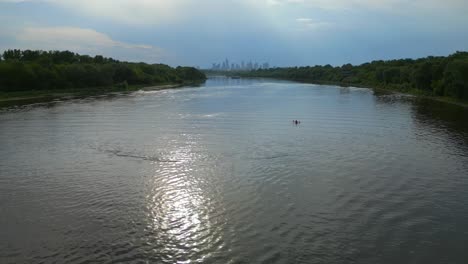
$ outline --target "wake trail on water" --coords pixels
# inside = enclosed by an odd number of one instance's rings
[[[90,146],[91,148],[103,153],[111,154],[111,155],[124,158],[128,158],[137,159],[141,160],[154,162],[169,163],[174,163],[179,162],[178,160],[164,159],[157,156],[146,155],[135,152],[126,151],[118,149],[108,149],[101,147]]]

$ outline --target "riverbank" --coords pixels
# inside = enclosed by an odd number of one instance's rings
[[[331,85],[343,87],[353,87],[370,89],[377,92],[396,93],[414,96],[423,99],[427,99],[450,104],[456,105],[464,108],[468,108],[468,101],[463,100],[451,97],[440,96],[436,96],[432,95],[428,92],[416,89],[403,89],[396,87],[389,86],[371,85],[341,82],[321,81],[314,81],[298,79],[284,78],[272,77],[256,76],[252,76],[250,72],[249,74],[236,73],[236,77],[239,75],[246,78],[264,78],[278,80],[284,80],[302,83],[314,84],[319,85]],[[230,74],[226,74],[226,76],[230,76]]]
[[[305,81],[310,83],[374,87],[413,95],[422,96],[441,101],[453,103],[464,106],[468,106],[468,52],[459,51],[447,56],[429,57],[414,59],[376,60],[358,65],[346,64],[340,66],[322,65],[294,67],[279,67],[240,72],[230,72],[230,75],[236,74],[246,77],[267,77],[296,81]],[[204,73],[214,73],[212,70]]]
[[[149,91],[152,90],[156,90],[173,89],[192,85],[196,86],[203,82],[185,82],[183,83],[170,83],[155,85],[154,86],[142,85],[113,86],[109,87],[98,87],[78,89],[45,90],[10,92],[0,92],[0,108],[25,105],[36,103],[44,103],[51,102],[55,100],[66,100],[78,98],[83,98],[91,96],[103,95],[115,93],[129,93],[141,90]]]
[[[130,62],[122,61],[97,55],[93,57],[66,51],[16,50],[6,50],[1,56],[0,63],[0,107],[21,104],[26,104],[38,102],[45,102],[57,99],[79,97],[117,92],[130,92],[156,84],[150,89],[166,89],[191,84],[195,82],[202,82],[206,80],[206,76],[196,68],[183,66],[173,67],[163,64],[151,64],[140,62]]]
[[[334,85],[342,87],[351,87],[366,88],[378,92],[395,93],[409,95],[414,96],[418,98],[432,100],[445,103],[453,104],[461,107],[468,108],[468,101],[463,100],[451,97],[441,96],[435,96],[428,92],[416,89],[402,89],[398,87],[381,86],[377,85],[373,86],[372,85],[354,84],[338,82],[317,82],[299,81],[299,82],[315,84],[324,85]]]

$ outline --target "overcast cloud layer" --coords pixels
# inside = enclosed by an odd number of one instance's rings
[[[91,55],[100,54],[130,61],[160,62],[175,65],[196,65],[206,67],[227,57],[232,61],[251,60],[279,66],[298,65],[360,63],[371,60],[434,55],[445,55],[460,50],[468,50],[468,0],[379,0],[229,0],[225,1],[209,0],[42,0],[0,0],[0,50],[11,48],[51,49],[70,50]]]

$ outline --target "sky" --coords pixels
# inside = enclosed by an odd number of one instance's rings
[[[82,54],[102,55],[128,61],[142,61],[150,63],[164,63],[172,66],[183,65],[206,68],[227,58],[233,62],[250,61],[267,62],[274,66],[330,65],[341,65],[347,63],[358,64],[374,60],[423,57],[431,55],[447,55],[457,51],[468,51],[468,0],[263,0],[0,0],[0,51],[14,48],[52,50],[68,50]]]

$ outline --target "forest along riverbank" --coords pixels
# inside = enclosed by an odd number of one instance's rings
[[[7,50],[0,57],[0,107],[26,103],[43,102],[58,99],[95,95],[117,92],[128,92],[150,87],[149,89],[165,89],[202,83],[206,80],[206,76],[198,70],[192,67],[178,67],[174,68],[163,64],[132,63],[99,56],[80,55],[69,51],[13,50]]]

